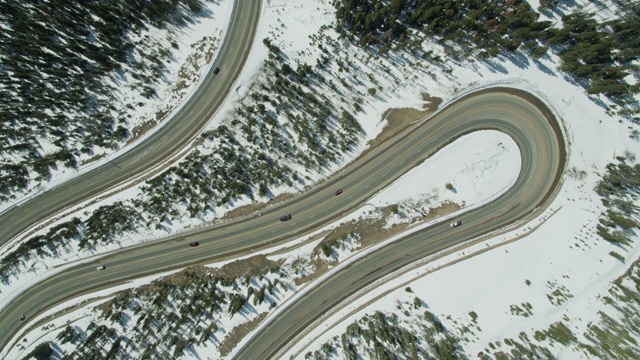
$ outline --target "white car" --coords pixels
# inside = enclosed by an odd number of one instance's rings
[[[101,265],[97,267],[97,270],[102,270],[106,269],[106,266],[102,265]]]
[[[462,224],[463,223],[459,220],[457,221],[456,221],[450,224],[450,228],[451,227],[453,228],[458,226]]]

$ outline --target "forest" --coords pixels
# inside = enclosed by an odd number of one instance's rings
[[[414,53],[419,52],[421,43],[428,37],[434,37],[449,50],[449,55],[455,58],[466,58],[488,59],[522,50],[534,58],[541,58],[550,50],[558,53],[561,59],[560,69],[581,83],[589,94],[603,94],[620,105],[632,103],[632,95],[640,93],[640,86],[625,81],[626,76],[637,73],[637,67],[634,63],[640,55],[640,4],[628,2],[620,5],[624,12],[619,18],[599,23],[594,14],[581,11],[563,15],[561,27],[552,27],[552,21],[539,21],[540,15],[524,0],[487,1],[483,0],[413,0],[369,1],[343,0],[336,3],[337,30],[340,34],[365,47],[375,47],[380,54],[392,50],[408,49]],[[540,3],[539,12],[551,12],[561,5],[561,1],[547,0]]]
[[[116,90],[105,81],[127,67],[135,69],[133,76],[139,80],[137,90],[146,97],[154,96],[153,83],[165,68],[164,60],[168,55],[167,51],[149,54],[140,62],[132,56],[137,43],[131,35],[152,26],[161,28],[171,24],[179,24],[202,8],[200,0],[174,1],[170,0],[94,1],[70,2],[56,1],[0,1],[0,97],[4,99],[0,107],[0,202],[10,199],[14,193],[27,189],[31,179],[37,183],[47,181],[51,175],[51,170],[59,166],[70,168],[77,167],[81,154],[91,156],[96,148],[115,149],[130,136],[125,114],[114,106],[111,94]],[[52,150],[44,150],[41,143],[51,143]]]
[[[262,69],[263,78],[256,82],[254,89],[217,128],[202,133],[197,141],[200,145],[182,160],[144,183],[140,194],[127,201],[119,201],[99,207],[83,220],[76,219],[63,224],[64,231],[56,227],[43,236],[34,236],[0,260],[0,273],[6,281],[19,273],[21,266],[38,258],[54,257],[72,247],[89,250],[101,245],[117,242],[125,235],[149,229],[170,231],[171,224],[184,217],[197,218],[214,214],[216,207],[232,206],[237,199],[245,196],[255,201],[273,197],[271,190],[280,187],[303,187],[311,183],[310,173],[322,173],[335,166],[345,154],[353,151],[362,139],[362,128],[353,115],[359,112],[364,101],[371,96],[363,89],[357,92],[358,81],[334,74],[331,70],[333,62],[343,64],[346,74],[348,56],[337,51],[339,44],[334,40],[330,43],[320,43],[322,35],[318,34],[314,39],[313,46],[324,46],[327,54],[313,66],[288,59],[276,44],[268,38],[262,42],[270,51]],[[351,96],[338,108],[329,95],[342,97]]]

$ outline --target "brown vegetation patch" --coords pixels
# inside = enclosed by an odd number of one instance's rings
[[[356,221],[345,223],[334,229],[312,250],[311,263],[316,269],[313,273],[295,280],[296,284],[299,285],[315,279],[326,272],[331,265],[335,265],[338,262],[323,260],[318,256],[322,253],[322,248],[323,244],[330,244],[336,241],[336,239],[343,239],[348,235],[360,234],[361,248],[365,248],[376,244],[407,229],[412,224],[408,223],[396,224],[388,228],[384,228],[387,220],[394,212],[398,211],[398,206],[394,204],[381,209],[383,215],[379,218],[374,219],[368,218],[361,218]],[[431,207],[421,220],[422,221],[431,220],[453,212],[460,209],[462,207],[455,203],[446,201],[435,207]]]
[[[186,289],[195,283],[206,281],[213,277],[219,277],[232,279],[241,277],[262,275],[280,267],[281,263],[277,261],[268,260],[266,256],[261,254],[245,259],[238,260],[227,264],[220,268],[211,268],[199,265],[192,266],[182,271],[156,280],[149,284],[143,285],[137,288],[125,290],[119,293],[112,299],[97,306],[97,308],[105,314],[110,312],[114,304],[120,304],[130,301],[135,295],[152,296],[167,288],[177,288]]]
[[[281,266],[281,262],[269,260],[265,255],[261,254],[245,259],[243,259],[232,262],[225,265],[219,269],[213,269],[207,268],[211,274],[229,277],[239,277],[247,275],[255,276],[265,274],[273,269],[277,269]]]
[[[265,203],[252,203],[236,208],[226,213],[222,218],[225,219],[230,219],[250,215],[261,209],[265,207]]]
[[[323,261],[316,258],[311,260],[311,262],[315,269],[311,274],[295,279],[295,284],[299,286],[305,283],[310,282],[318,278],[329,270],[329,266],[337,263],[337,261]]]
[[[273,204],[284,201],[294,196],[293,194],[287,193],[283,193],[274,198],[270,199],[267,203],[257,202],[242,206],[234,209],[226,213],[222,218],[225,219],[230,219],[250,215],[264,208],[268,205]]]
[[[262,321],[268,314],[268,312],[264,312],[254,319],[246,323],[244,323],[232,329],[228,336],[222,341],[219,347],[220,354],[224,357],[230,353],[240,341]]]
[[[436,111],[443,101],[442,99],[437,97],[433,97],[423,92],[422,97],[422,99],[427,103],[423,106],[426,111],[432,112]]]
[[[96,306],[96,309],[102,311],[102,316],[105,317],[112,311],[112,307],[114,303],[118,303],[120,302],[127,301],[134,297],[132,289],[128,289],[117,293],[116,296],[111,299]],[[77,308],[73,309],[76,310]]]
[[[413,123],[426,117],[434,112],[442,102],[442,99],[423,94],[422,97],[425,102],[423,109],[403,108],[390,109],[383,113],[382,118],[387,120],[387,124],[379,135],[374,139],[369,142],[368,151],[377,147],[408,129]]]
[[[410,225],[407,223],[396,224],[388,228],[384,227],[388,218],[396,211],[398,205],[390,205],[382,209],[382,217],[376,220],[370,219],[361,219],[365,221],[359,221],[355,223],[352,232],[360,234],[362,247],[365,248],[378,243],[388,238],[405,230]]]
[[[104,157],[105,156],[104,154],[100,154],[92,157],[85,160],[80,163],[80,166],[84,166],[92,163]]]
[[[124,146],[125,146],[135,141],[152,129],[157,125],[157,120],[158,120],[160,119],[156,116],[156,120],[154,121],[147,121],[131,129],[131,137],[129,138]]]
[[[267,204],[271,204],[281,202],[293,197],[294,195],[295,194],[287,193],[283,193],[268,201]]]
[[[426,220],[430,220],[452,213],[462,208],[459,204],[447,201],[436,207],[430,208],[428,212],[424,218]]]

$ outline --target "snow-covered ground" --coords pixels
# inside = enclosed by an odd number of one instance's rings
[[[154,85],[156,96],[147,99],[134,89],[135,80],[126,72],[117,72],[107,81],[118,90],[112,94],[114,103],[119,109],[128,113],[127,124],[131,130],[147,125],[151,125],[150,130],[141,135],[136,131],[132,134],[136,139],[114,153],[110,150],[97,148],[93,155],[83,155],[78,169],[60,168],[52,171],[51,181],[32,188],[26,193],[14,201],[0,204],[0,213],[17,205],[74,177],[106,164],[130,149],[156,131],[180,109],[181,105],[187,102],[211,67],[226,34],[234,4],[234,0],[204,1],[204,7],[197,17],[190,20],[188,27],[159,29],[149,24],[149,30],[132,37],[132,41],[140,41],[145,47],[171,49],[171,61],[165,62],[166,70],[163,74],[163,79]],[[45,154],[56,148],[44,138],[40,143]],[[162,113],[166,115],[157,121],[157,113]],[[87,161],[90,157],[100,157],[94,161]],[[171,41],[175,44],[173,49]]]
[[[506,135],[498,131],[488,130],[466,135],[455,141],[418,166],[388,187],[371,198],[368,204],[336,222],[293,242],[264,252],[273,260],[284,260],[284,265],[291,264],[295,259],[309,258],[312,250],[323,239],[318,239],[294,250],[282,252],[285,248],[306,240],[350,220],[365,216],[371,212],[371,205],[380,206],[405,202],[416,197],[413,190],[421,190],[422,196],[430,199],[430,206],[435,207],[444,202],[452,201],[468,203],[468,207],[476,207],[488,202],[505,192],[516,179],[520,170],[520,152],[514,141]],[[80,305],[77,310],[55,318],[45,326],[36,329],[25,336],[24,348],[15,347],[6,356],[10,358],[18,358],[25,355],[41,342],[54,339],[58,331],[70,324],[85,329],[92,321],[99,324],[102,320],[97,319],[96,305],[112,298],[109,294],[125,289],[134,288],[175,272],[175,271],[147,277],[107,290],[74,299],[51,309],[32,321],[45,318],[70,307]],[[403,238],[397,236],[362,252],[342,251],[337,257],[342,263],[316,281],[321,281],[358,258],[388,243]],[[309,283],[297,288],[293,288],[285,294],[287,298],[270,314],[270,318],[286,309],[286,305],[312,287],[314,283]],[[220,318],[220,328],[229,330],[242,323],[246,318],[236,317]],[[205,349],[199,348],[199,354],[207,354],[207,359],[215,359],[220,357],[217,349],[210,346]],[[415,226],[411,231],[417,231],[441,219]],[[456,188],[456,192],[445,189],[448,179]],[[229,261],[207,265],[218,268],[228,263]],[[498,180],[489,174],[504,175]],[[83,306],[82,302],[98,299]],[[457,213],[467,210],[466,206]],[[134,324],[135,318],[128,321]],[[390,222],[399,221],[392,218]]]
[[[450,328],[469,322],[469,312],[474,311],[478,316],[478,326],[482,329],[471,342],[464,343],[464,352],[472,356],[484,350],[488,344],[508,337],[517,338],[520,332],[531,334],[565,318],[576,335],[583,334],[589,322],[598,320],[598,311],[611,312],[600,298],[606,294],[612,281],[624,273],[628,266],[640,256],[640,246],[622,249],[601,239],[594,231],[600,215],[605,209],[593,189],[603,173],[605,165],[626,151],[636,154],[640,153],[640,143],[629,136],[630,130],[638,127],[611,115],[586,95],[583,89],[569,82],[556,68],[560,61],[552,55],[538,62],[527,59],[524,64],[496,59],[491,66],[480,63],[452,64],[454,76],[446,81],[427,84],[429,94],[450,98],[456,92],[500,84],[526,89],[544,99],[555,111],[565,126],[569,154],[567,168],[574,170],[565,176],[558,196],[543,215],[513,231],[493,238],[476,246],[458,251],[384,284],[379,284],[362,292],[346,306],[283,357],[294,355],[301,357],[307,352],[316,350],[329,339],[344,332],[347,326],[365,314],[393,309],[398,301],[411,302],[416,295],[424,300],[430,309]],[[525,317],[513,313],[509,307],[529,302],[533,307],[533,316]],[[559,359],[580,357],[582,353],[571,347],[554,350]],[[400,191],[404,187],[398,187],[398,191],[386,192],[385,202],[392,203],[411,196]],[[559,289],[570,296],[566,301],[552,302],[547,296]],[[357,311],[362,305],[393,288],[397,289],[363,309]],[[608,255],[612,251],[621,252],[625,262]],[[416,294],[406,293],[404,286],[410,286]],[[487,252],[486,247],[503,244]]]
[[[338,313],[283,358],[314,350],[363,314],[392,308],[396,301],[410,301],[418,295],[449,328],[456,328],[454,321],[466,323],[472,310],[478,315],[478,324],[482,329],[471,342],[464,343],[465,353],[474,355],[483,350],[488,343],[524,332],[529,333],[566,318],[575,335],[581,334],[587,323],[596,319],[598,311],[608,311],[600,299],[613,279],[621,275],[640,254],[640,246],[621,249],[599,238],[594,229],[603,207],[593,188],[603,173],[606,164],[625,152],[640,153],[640,142],[629,137],[630,129],[637,127],[608,114],[606,109],[589,98],[581,88],[570,82],[556,69],[559,59],[553,54],[535,61],[522,56],[513,61],[502,58],[482,62],[460,63],[447,61],[446,66],[453,70],[448,74],[437,72],[431,77],[424,77],[399,86],[391,76],[375,75],[385,92],[369,103],[358,117],[369,138],[374,138],[385,125],[379,118],[388,107],[419,107],[421,92],[450,101],[469,91],[497,85],[521,88],[538,95],[554,110],[565,127],[569,173],[565,176],[558,196],[543,214],[518,228],[435,260],[414,271],[375,287]],[[505,189],[519,171],[517,148],[501,134],[484,132],[465,137],[447,147],[410,175],[374,197],[370,202],[375,206],[404,202],[417,196],[432,196],[441,201],[449,200],[469,207],[486,201]],[[317,55],[317,48],[307,48],[309,34],[318,33],[321,26],[335,21],[330,1],[273,0],[264,2],[261,21],[247,66],[219,116],[212,120],[210,127],[215,127],[227,111],[246,94],[267,52],[261,40],[277,31],[283,31],[288,43],[280,48],[291,57],[311,62]],[[532,316],[523,317],[513,313],[510,308],[524,303],[532,304]],[[560,304],[549,300],[548,295],[559,289],[572,296]],[[123,245],[142,242],[159,234],[142,234],[125,241]],[[558,358],[579,357],[578,353],[566,348],[556,349]],[[395,287],[400,287],[359,311],[358,306]],[[33,346],[47,338],[35,332],[28,336],[28,344]],[[290,254],[308,255],[318,242],[314,242]],[[448,151],[474,155],[447,157],[447,162],[437,157]],[[3,290],[3,300],[11,297],[5,295],[20,290],[15,286]],[[624,263],[607,254],[613,250],[625,257]],[[362,209],[339,222],[364,215],[368,209]],[[414,70],[391,68],[395,75],[405,74]],[[434,51],[446,58],[438,44],[428,44]],[[416,294],[409,294],[403,290],[407,281]],[[457,192],[447,191],[445,183],[452,183]],[[75,319],[78,315],[73,313],[59,321]]]
[[[467,209],[474,207],[500,195],[515,183],[520,171],[520,152],[513,139],[502,133],[492,130],[486,130],[472,133],[461,138],[447,146],[420,165],[416,166],[416,171],[428,168],[428,171],[421,172],[422,176],[417,176],[412,172],[402,177],[387,189],[375,196],[369,203],[375,206],[383,206],[387,204],[401,203],[417,197],[427,197],[436,199],[440,202],[450,201],[462,205]],[[452,191],[446,188],[447,183],[453,186]],[[422,192],[429,189],[429,193]]]
[[[128,120],[132,129],[153,118],[158,111],[170,111],[165,121],[185,103],[194,92],[214,61],[221,43],[225,36],[234,4],[233,0],[205,1],[205,7],[198,18],[173,36],[180,50],[173,53],[173,62],[167,62],[166,81],[156,88],[157,98],[145,99],[125,85],[119,86],[120,93],[113,95],[119,98],[113,102],[121,104],[144,104],[144,106],[135,106],[135,115]],[[26,281],[16,281],[0,287],[0,291],[3,295],[0,301],[0,308],[30,285],[65,269],[79,261],[92,257],[97,254],[104,255],[106,251],[119,249],[124,246],[157,239],[164,234],[147,232],[130,237],[123,238],[121,243],[109,248],[102,248],[78,254],[78,250],[69,251],[70,255],[51,258],[41,261],[20,276]],[[52,179],[45,187],[37,189],[12,203],[0,204],[0,213],[9,209],[71,178],[103,165],[128,150],[160,128],[164,123],[160,123],[135,141],[129,144],[118,152],[80,167],[78,171],[69,169],[62,169],[57,173],[53,174]],[[124,184],[119,188],[126,189],[97,202],[93,199],[89,199],[71,209],[67,209],[63,216],[56,215],[54,224],[58,224],[90,213],[103,204],[130,198],[139,192],[139,186],[133,187],[129,184]],[[149,33],[139,35],[149,37],[148,43],[162,43],[167,41],[167,30],[161,30],[151,27]],[[18,241],[3,246],[0,251],[0,256],[4,256],[19,245]],[[181,80],[186,81],[177,91],[173,86]],[[206,51],[216,51],[207,61]],[[48,228],[41,229],[37,234],[44,234]],[[233,103],[233,98],[227,103]],[[171,46],[162,44],[166,48]]]

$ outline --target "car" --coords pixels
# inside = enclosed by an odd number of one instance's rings
[[[451,228],[459,226],[463,223],[459,220],[457,221],[456,221],[450,224],[450,227],[453,227]]]
[[[334,195],[336,196],[342,194],[343,190],[341,188],[336,190],[335,189]]]
[[[106,266],[102,265],[99,266],[95,269],[99,270],[103,270],[106,269]]]
[[[19,318],[20,321],[24,321],[25,319],[25,315],[21,315]]]
[[[218,67],[217,67],[213,70],[213,74],[216,75],[220,72],[220,68]]]
[[[194,247],[199,246],[199,242],[192,242],[188,244],[190,245],[188,246]]]
[[[280,217],[280,221],[286,221],[291,219],[292,218],[291,214],[288,214],[284,215]]]

